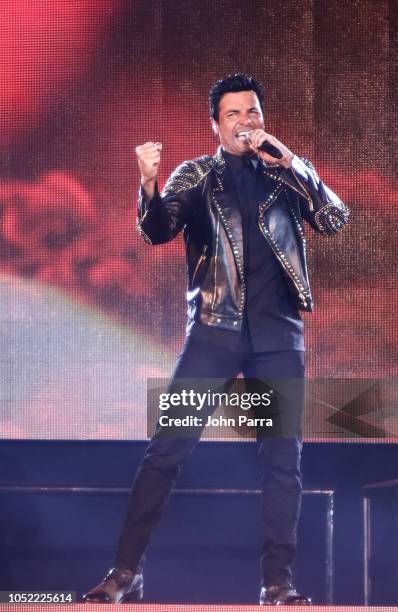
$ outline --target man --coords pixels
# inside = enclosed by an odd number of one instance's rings
[[[304,351],[303,328],[299,310],[313,310],[307,273],[303,219],[323,235],[335,234],[348,220],[348,209],[320,180],[311,164],[298,158],[284,145],[264,130],[264,105],[261,87],[255,79],[245,74],[235,74],[216,82],[210,90],[209,102],[212,128],[222,144],[215,156],[205,156],[180,165],[168,180],[161,196],[156,185],[162,145],[155,142],[149,142],[135,149],[142,175],[137,227],[147,244],[160,244],[170,241],[183,229],[186,248],[188,275],[188,321],[186,342],[178,360],[171,385],[176,390],[181,379],[218,379],[226,382],[242,372],[246,378],[261,381],[280,379],[293,382],[293,393],[281,393],[277,412],[283,416],[280,435],[268,436],[260,431],[258,435],[264,468],[262,513],[264,533],[261,564],[263,577],[260,604],[311,604],[310,600],[293,587],[291,569],[296,547],[296,532],[302,493],[300,466],[302,444],[301,427],[303,402]],[[85,600],[116,602],[142,596],[142,567],[145,549],[152,533],[160,518],[177,477],[182,462],[197,442],[201,431],[184,436],[165,435],[165,428],[159,424],[138,470],[131,494],[127,516],[119,542],[115,565],[101,584],[85,595]],[[267,140],[272,155],[261,148]]]

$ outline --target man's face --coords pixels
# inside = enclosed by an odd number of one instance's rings
[[[264,120],[257,94],[253,91],[242,91],[240,92],[233,92],[224,94],[219,103],[219,117],[218,121],[212,120],[213,131],[219,136],[220,142],[225,151],[237,155],[243,155],[252,152],[246,138],[242,133],[251,130],[264,128]]]

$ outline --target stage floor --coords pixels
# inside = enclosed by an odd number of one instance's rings
[[[179,605],[161,604],[158,603],[154,604],[123,604],[123,611],[152,612],[254,612],[264,608],[260,606],[224,605],[186,605],[188,604]],[[116,604],[109,605],[99,604],[66,604],[60,605],[38,604],[23,605],[15,604],[2,604],[1,612],[15,612],[18,610],[25,612],[38,612],[44,610],[51,610],[51,612],[83,612],[84,610],[108,612],[116,610],[120,610],[120,605]],[[397,607],[388,606],[311,606],[311,612],[323,612],[335,610],[339,612],[397,612]],[[290,612],[302,612],[303,606],[289,606]],[[273,606],[275,609],[280,610],[280,606]]]

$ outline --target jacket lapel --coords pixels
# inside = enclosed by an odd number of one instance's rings
[[[262,164],[262,171],[264,176],[268,183],[271,183],[271,188],[268,194],[265,199],[261,203],[259,209],[259,213],[260,215],[270,208],[270,207],[276,200],[283,190],[285,185],[281,177],[281,168],[277,167],[273,168],[274,167],[269,166],[263,162],[259,162]]]
[[[215,183],[211,190],[211,195],[212,201],[218,212],[231,246],[238,269],[243,280],[243,240],[242,219],[237,200],[237,196],[235,188],[231,180],[226,171],[226,163],[221,153],[221,146],[213,158],[215,174]]]

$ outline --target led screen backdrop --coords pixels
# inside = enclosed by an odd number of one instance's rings
[[[311,277],[316,307],[314,315],[305,316],[308,372],[311,377],[390,379],[397,374],[398,327],[396,322],[398,85],[398,4],[393,0],[340,2],[336,0],[265,1],[156,0],[152,1],[90,0],[85,2],[44,0],[2,1],[0,15],[0,407],[0,437],[5,438],[146,438],[145,410],[147,377],[169,377],[182,342],[185,324],[185,270],[181,237],[166,246],[149,247],[135,230],[138,173],[133,149],[149,139],[163,142],[161,183],[181,160],[215,151],[217,143],[210,129],[206,102],[209,85],[228,72],[247,71],[263,82],[266,96],[266,128],[295,152],[312,160],[324,180],[351,207],[351,224],[336,238],[326,239],[307,231]]]

